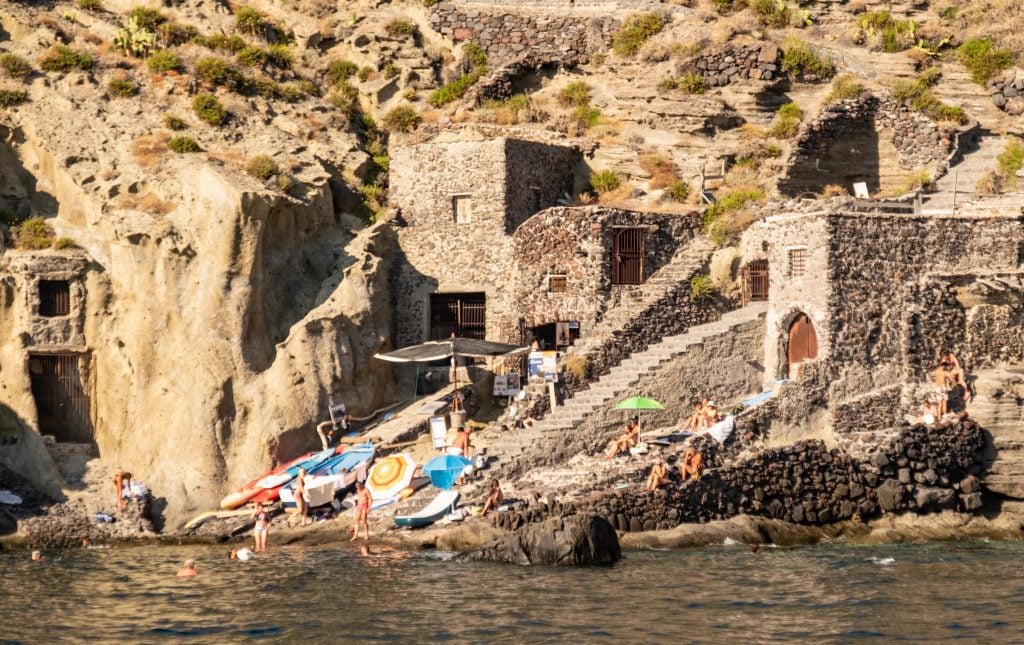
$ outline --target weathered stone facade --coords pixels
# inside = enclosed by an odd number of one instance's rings
[[[87,345],[85,336],[86,296],[86,276],[90,262],[82,253],[74,251],[44,251],[40,252],[10,252],[5,255],[4,272],[17,296],[16,318],[27,347],[57,348],[84,351]],[[68,283],[68,313],[59,315],[41,315],[40,281]]]
[[[994,104],[1000,109],[1013,116],[1019,116],[1024,114],[1024,69],[1015,68],[1002,73],[989,80],[987,84],[988,90]]]
[[[946,171],[946,164],[956,146],[956,138],[936,122],[890,98],[866,94],[858,98],[839,101],[826,106],[815,120],[803,125],[793,145],[793,152],[787,174],[780,182],[780,190],[787,194],[818,193],[828,184],[838,184],[852,192],[852,183],[864,181],[872,192],[885,188],[894,188],[900,179],[900,171],[919,169],[929,172],[933,180]]]
[[[693,59],[681,65],[679,69],[680,73],[692,72],[700,74],[710,86],[715,87],[748,80],[760,80],[769,81],[781,78],[783,74],[780,70],[780,49],[776,44],[769,42],[757,44],[741,45],[728,44],[705,51]]]

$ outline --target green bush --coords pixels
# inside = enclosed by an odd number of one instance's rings
[[[471,42],[464,45],[463,51],[466,58],[473,67],[485,67],[488,62],[488,53],[483,47],[476,43]]]
[[[683,203],[687,200],[690,194],[690,187],[682,180],[677,179],[670,184],[665,190],[665,194],[677,202]]]
[[[1011,187],[1016,186],[1018,178],[1016,173],[1024,167],[1024,145],[1018,137],[1013,136],[1009,136],[1003,150],[997,157],[998,170],[1002,184]]]
[[[69,237],[60,237],[55,240],[53,244],[53,248],[59,250],[64,250],[73,248],[77,247],[73,239]]]
[[[226,86],[231,87],[237,84],[240,79],[240,74],[224,59],[214,56],[207,56],[199,59],[195,64],[194,69],[196,75],[203,81],[209,85],[214,86]]]
[[[363,65],[356,74],[356,76],[359,80],[360,83],[365,83],[366,79],[370,78],[370,74],[373,74],[376,70],[368,65]]]
[[[859,19],[859,25],[867,34],[871,38],[877,37],[882,50],[891,53],[903,51],[915,44],[915,36],[917,25],[913,20],[907,20],[901,21],[894,19],[888,11],[881,10],[866,13]]]
[[[769,129],[769,134],[774,137],[779,138],[789,138],[795,135],[798,131],[803,115],[801,109],[794,103],[786,103],[780,107],[776,114],[776,117]]]
[[[590,180],[590,186],[593,193],[600,195],[607,193],[618,188],[621,184],[621,178],[616,172],[609,170],[602,170],[591,175]]]
[[[741,8],[744,4],[743,0],[713,0],[713,3],[717,11],[720,15],[726,15],[730,13],[738,7]]]
[[[0,54],[0,68],[5,76],[19,80],[24,80],[30,76],[32,72],[32,68],[29,62],[25,59],[15,54],[8,52]]]
[[[13,107],[24,103],[28,101],[28,95],[26,91],[22,90],[18,90],[0,89],[0,107]]]
[[[579,106],[574,109],[573,114],[575,118],[582,127],[587,128],[592,128],[599,124],[602,116],[601,111],[597,108],[590,106]]]
[[[265,180],[280,173],[280,169],[276,162],[269,156],[261,154],[253,157],[248,160],[244,168],[245,172],[251,176],[260,180]]]
[[[87,53],[76,51],[67,46],[58,44],[53,46],[39,58],[39,65],[44,71],[53,72],[66,72],[76,69],[87,70],[91,69],[94,63],[93,58]]]
[[[16,247],[23,250],[41,250],[51,247],[55,236],[52,227],[40,216],[35,216],[27,219],[15,228],[14,234]]]
[[[346,82],[339,83],[334,91],[329,95],[328,100],[350,118],[358,114],[360,106],[359,101],[359,94],[357,89]]]
[[[782,70],[799,79],[806,79],[827,80],[835,74],[834,62],[826,56],[820,56],[814,52],[806,42],[794,37],[787,37],[783,42]]]
[[[358,73],[359,68],[355,63],[348,60],[336,59],[329,62],[326,74],[327,81],[332,85],[337,85],[349,79]]]
[[[779,28],[786,27],[790,22],[792,15],[790,10],[785,0],[750,0],[749,5],[751,9],[761,24],[765,26]]]
[[[630,15],[625,21],[622,27],[614,36],[612,45],[615,53],[621,56],[631,56],[650,38],[660,32],[668,22],[668,16],[659,12],[647,12]]]
[[[704,94],[707,90],[707,83],[703,76],[692,72],[688,72],[682,76],[677,78],[667,78],[660,82],[658,88],[663,91],[680,90],[690,94]]]
[[[240,32],[252,35],[260,35],[263,30],[263,15],[258,11],[250,7],[244,6],[239,8],[235,12],[235,19],[236,27]]]
[[[290,103],[295,103],[305,99],[308,95],[298,83],[284,83],[279,85],[278,92],[278,98]]]
[[[388,61],[384,66],[382,70],[383,75],[387,79],[392,79],[398,77],[401,73],[401,69],[391,61]]]
[[[420,122],[420,118],[417,112],[411,105],[405,104],[401,104],[390,109],[383,117],[383,124],[389,131],[410,132],[416,129]]]
[[[186,136],[178,136],[170,139],[167,144],[168,148],[173,151],[180,154],[201,152],[202,150],[198,143],[193,138]]]
[[[320,88],[313,82],[307,79],[302,79],[297,82],[297,87],[306,95],[312,97],[317,97],[321,96]]]
[[[294,63],[294,56],[290,48],[284,44],[274,44],[269,47],[267,51],[267,59],[270,64],[281,69],[290,69]]]
[[[169,19],[159,11],[145,6],[137,6],[128,13],[128,19],[134,19],[139,27],[149,32],[154,32]]]
[[[971,74],[972,80],[983,86],[994,76],[1002,70],[1011,67],[1014,59],[1012,49],[996,47],[990,38],[976,38],[965,42],[957,49],[957,56],[959,60],[968,70]]]
[[[245,40],[241,37],[237,35],[232,35],[216,34],[202,39],[202,44],[208,48],[213,50],[226,51],[236,53],[240,51],[248,46]]]
[[[103,4],[102,0],[76,0],[76,6],[80,9],[87,11],[101,11],[103,8]]]
[[[864,90],[855,77],[849,74],[845,74],[836,78],[833,82],[831,90],[826,100],[829,103],[845,100],[854,99],[860,97]]]
[[[243,49],[237,53],[239,62],[248,67],[258,67],[264,65],[268,59],[267,51],[258,47],[250,46]]]
[[[702,274],[691,276],[690,285],[691,289],[690,294],[691,301],[700,301],[709,300],[715,297],[717,291],[710,276]]]
[[[164,115],[163,120],[164,126],[171,130],[178,131],[187,130],[187,123],[179,117],[169,113]]]
[[[936,97],[931,89],[941,77],[941,71],[936,68],[931,68],[924,71],[916,79],[898,79],[890,82],[889,87],[895,99],[932,118],[938,120],[949,121],[961,124],[966,124],[970,120],[962,108],[945,104]]]
[[[168,21],[164,23],[156,30],[157,41],[165,47],[169,47],[181,45],[201,38],[198,30],[195,26]]]
[[[133,96],[137,93],[138,87],[131,81],[126,78],[119,76],[115,76],[108,81],[107,88],[108,95],[113,98],[125,98]]]
[[[193,100],[193,110],[198,117],[204,121],[213,125],[218,126],[222,125],[227,121],[229,114],[228,112],[214,95],[208,93],[204,93],[196,96]]]
[[[399,38],[413,37],[418,34],[419,30],[416,23],[406,18],[394,18],[385,25],[385,30],[389,36]]]
[[[564,106],[585,106],[589,105],[592,98],[590,85],[584,81],[580,80],[569,83],[559,92],[557,98],[559,103]]]
[[[733,190],[725,194],[714,204],[707,207],[701,217],[701,231],[716,244],[721,245],[733,238],[738,231],[734,223],[730,222],[727,216],[730,213],[743,209],[749,202],[758,201],[764,198],[764,192],[758,188],[748,187]]]
[[[154,73],[162,73],[170,71],[176,71],[182,69],[182,63],[180,57],[174,52],[170,50],[161,50],[152,54],[147,60],[147,65],[150,71]]]
[[[428,98],[428,102],[435,107],[440,107],[463,97],[470,87],[480,79],[481,72],[478,70],[468,74],[465,74],[436,90],[431,93]]]

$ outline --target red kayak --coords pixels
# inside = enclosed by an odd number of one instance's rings
[[[315,453],[310,452],[291,461],[280,465],[274,469],[249,482],[236,491],[229,494],[222,499],[220,503],[220,507],[225,510],[233,510],[243,505],[251,500],[256,496],[264,492],[265,489],[261,488],[258,484],[268,476],[280,475],[292,467],[312,457]]]

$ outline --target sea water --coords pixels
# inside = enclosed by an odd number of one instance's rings
[[[880,546],[824,545],[796,548],[766,548],[756,553],[739,544],[680,551],[625,551],[623,561],[611,567],[557,568],[454,562],[444,554],[391,552],[364,556],[346,546],[278,547],[248,563],[228,560],[228,547],[196,546],[90,549],[46,552],[46,560],[32,563],[26,551],[0,553],[0,641],[47,643],[58,641],[227,643],[266,640],[276,642],[576,642],[650,643],[667,641],[729,642],[942,641],[957,639],[987,642],[1024,641],[1024,548],[1022,543],[972,542]],[[186,558],[195,558],[200,574],[194,579],[176,579],[175,572]]]

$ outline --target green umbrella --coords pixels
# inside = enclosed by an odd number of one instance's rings
[[[648,397],[638,396],[634,396],[620,401],[615,407],[615,409],[624,410],[663,410],[664,406],[656,400]],[[642,436],[638,431],[638,440],[642,442]]]

